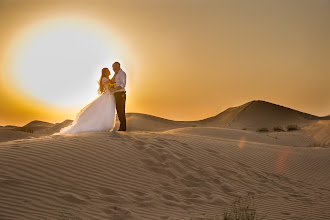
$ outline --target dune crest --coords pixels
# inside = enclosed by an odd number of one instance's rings
[[[260,129],[268,129],[271,133],[275,127],[280,127],[285,130],[286,126],[293,125],[298,127],[306,132],[300,131],[297,138],[298,145],[305,140],[308,145],[315,145],[315,143],[322,142],[322,146],[328,146],[330,142],[330,138],[327,132],[328,122],[328,117],[320,117],[305,113],[289,108],[268,102],[259,100],[255,100],[236,107],[231,107],[215,116],[201,120],[193,121],[175,121],[141,113],[127,113],[128,132],[129,131],[162,132],[180,128],[199,127],[230,128],[229,129],[245,130],[255,132]],[[0,130],[0,141],[6,141],[25,138],[38,137],[46,135],[51,135],[58,132],[63,128],[71,124],[73,120],[66,120],[62,122],[55,124],[39,121],[33,121],[22,127],[2,127]],[[283,133],[269,134],[275,138],[289,139],[285,142],[278,142],[282,144],[291,142],[291,136]],[[33,135],[28,134],[17,133],[13,131],[23,131],[33,133]],[[118,120],[117,120],[115,129],[118,129]]]

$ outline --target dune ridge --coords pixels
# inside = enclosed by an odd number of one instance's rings
[[[166,125],[170,128],[175,127],[200,126],[206,125],[214,127],[235,127],[245,125],[252,127],[260,126],[269,124],[273,125],[278,124],[278,125],[291,123],[302,124],[302,125],[309,124],[308,122],[313,122],[321,120],[329,120],[330,116],[319,117],[283,106],[265,101],[259,100],[255,100],[239,106],[229,108],[222,112],[214,116],[205,119],[193,121],[176,121],[142,113],[127,113],[127,118],[143,121],[143,120],[150,121],[161,124],[164,126]],[[54,124],[36,120],[18,128],[27,128],[25,127],[37,128],[34,130],[42,130],[37,127],[51,128],[49,127],[55,126],[59,127],[61,123]],[[62,124],[66,126],[69,120],[65,120]]]
[[[21,127],[14,128],[13,130],[21,131],[28,130],[29,130],[29,129],[34,131],[46,129],[51,127],[55,125],[52,123],[41,121],[35,120]]]
[[[242,128],[243,125],[247,128],[254,129],[262,127],[277,126],[285,126],[289,124],[297,124],[303,126],[308,124],[316,120],[327,120],[323,117],[320,117],[305,113],[286,107],[272,103],[260,100],[256,100],[247,103],[243,105],[237,107],[229,108],[223,112],[213,117],[208,118],[200,121],[210,125],[216,125],[217,123],[223,126],[237,128]]]
[[[294,134],[280,133],[270,133],[265,135],[287,141],[285,142],[277,141],[282,144],[289,144],[295,135],[298,145],[305,140],[307,145],[321,145],[327,148],[330,144],[330,136],[327,129],[328,125],[328,117],[320,117],[305,113],[279,105],[264,101],[259,100],[255,100],[236,107],[229,108],[215,116],[201,120],[195,121],[175,121],[141,113],[127,113],[128,131],[137,131],[162,132],[180,128],[199,127],[227,128],[230,129],[245,130],[254,132],[262,128],[272,131],[274,127],[282,127],[284,131],[288,125],[294,125],[299,127],[303,130]],[[6,141],[25,138],[31,138],[54,134],[72,123],[72,120],[66,120],[62,122],[54,124],[40,121],[33,121],[22,127],[2,127],[0,130],[0,141]],[[22,131],[33,132],[33,134],[16,133],[16,131]],[[117,119],[115,129],[118,129],[119,124]]]

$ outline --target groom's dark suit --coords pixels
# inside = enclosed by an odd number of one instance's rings
[[[123,88],[115,92],[114,93],[114,98],[115,96],[117,114],[120,122],[120,126],[119,131],[126,131],[126,120],[125,111],[126,93],[125,89],[126,85],[126,74],[121,68],[116,75],[115,73],[115,75],[112,80],[114,80],[115,84],[115,88],[119,86]]]

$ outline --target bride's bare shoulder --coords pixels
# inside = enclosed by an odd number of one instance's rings
[[[111,81],[107,78],[105,77],[104,77],[102,79],[102,83],[107,83]]]

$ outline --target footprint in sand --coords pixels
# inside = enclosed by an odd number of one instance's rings
[[[177,144],[182,146],[190,150],[194,148],[189,145],[189,144],[181,142],[177,140],[169,140],[170,143],[171,141],[172,145],[174,142],[174,145]]]
[[[111,220],[133,220],[140,219],[137,216],[133,215],[130,211],[120,207],[115,206],[111,206],[103,210],[103,212],[109,216]]]
[[[96,190],[101,194],[101,198],[100,199],[107,202],[115,204],[123,204],[127,203],[127,200],[123,197],[121,196],[113,190],[109,188],[104,187],[100,187]]]
[[[152,198],[147,194],[143,192],[137,191],[131,191],[133,192],[129,194],[131,198],[130,201],[137,204],[140,207],[147,207],[149,208],[153,206],[152,202]]]
[[[171,194],[167,192],[163,192],[161,196],[163,199],[176,202],[179,203],[180,201]]]
[[[160,190],[156,189],[154,191],[157,195],[157,197],[163,193],[161,192],[168,191],[175,192],[176,190],[176,186],[172,184],[165,182],[160,182],[161,185],[159,189]]]
[[[84,198],[83,196],[78,195],[74,193],[66,192],[60,192],[60,193],[59,197],[68,202],[75,204],[85,204],[88,202],[85,200],[89,198],[87,197]]]
[[[190,208],[191,208],[189,203],[188,205],[185,201],[182,201],[178,199],[174,196],[171,194],[167,192],[163,192],[161,196],[162,203],[168,206],[180,208],[184,210],[186,210]]]
[[[141,159],[141,161],[147,166],[147,170],[148,169],[159,175],[164,175],[172,179],[176,179],[178,177],[170,170],[172,169],[168,168],[166,164],[149,159]]]
[[[161,145],[153,143],[152,146],[152,147],[160,149],[164,149],[165,147]]]
[[[104,187],[100,187],[96,190],[102,194],[107,195],[117,195],[117,193],[113,190],[109,188]]]
[[[133,145],[136,149],[141,150],[141,151],[146,149],[147,147],[146,148],[147,143],[146,142],[135,139],[133,142]]]
[[[206,151],[207,151],[212,155],[216,156],[217,157],[219,153],[217,151],[210,149],[206,149]]]
[[[127,204],[128,200],[121,196],[117,195],[102,195],[100,199],[107,202],[108,203],[114,204],[118,205]]]
[[[180,180],[184,186],[189,187],[207,187],[207,183],[205,181],[198,177],[193,175],[192,173],[189,173],[187,174]]]
[[[162,144],[169,145],[169,144],[165,139],[159,138],[155,138],[156,141]]]

